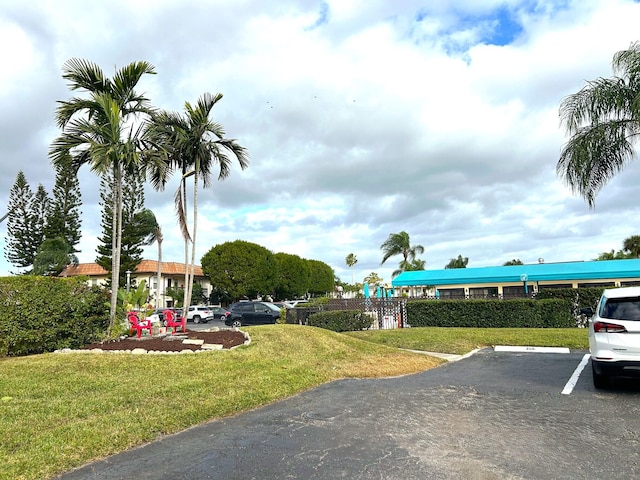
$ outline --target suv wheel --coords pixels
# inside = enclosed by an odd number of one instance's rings
[[[593,383],[595,388],[598,389],[606,389],[609,383],[609,377],[605,375],[601,374],[597,374],[595,368],[592,363],[592,369]]]
[[[201,317],[199,315],[195,315],[193,318],[193,322],[196,324],[198,324],[200,321]]]
[[[232,325],[233,327],[238,328],[242,326],[242,324],[240,319],[235,319],[237,320],[233,320]]]

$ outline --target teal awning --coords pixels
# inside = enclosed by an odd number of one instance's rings
[[[640,278],[640,259],[629,259],[625,260],[589,261],[580,262],[546,263],[509,266],[411,271],[403,272],[392,280],[393,287],[452,285],[469,284],[496,284],[527,281],[529,283],[539,281],[549,281],[558,282],[582,280]]]

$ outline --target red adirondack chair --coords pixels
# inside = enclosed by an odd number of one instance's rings
[[[152,325],[151,321],[147,320],[140,320],[137,313],[132,311],[127,314],[128,319],[130,326],[130,336],[133,334],[134,330],[137,331],[137,337],[140,338],[143,330],[148,330],[150,335],[152,335]]]
[[[186,332],[186,317],[177,315],[173,311],[169,310],[164,310],[163,313],[164,321],[164,325],[168,328],[172,328],[172,335],[176,333],[178,327],[181,327],[182,332]]]

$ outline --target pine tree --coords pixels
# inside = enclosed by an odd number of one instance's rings
[[[39,184],[30,204],[30,209],[32,221],[32,232],[33,244],[35,247],[34,257],[38,249],[45,239],[45,229],[50,210],[50,199],[42,184]]]
[[[50,205],[50,210],[45,229],[45,235],[46,239],[54,239],[59,237],[63,238],[74,253],[80,251],[76,249],[81,237],[81,222],[80,218],[81,212],[79,208],[81,204],[81,196],[77,174],[77,169],[72,166],[71,161],[68,156],[66,161],[61,161],[56,168],[56,179],[52,194],[53,198]]]
[[[19,171],[15,182],[10,191],[8,209],[5,258],[14,265],[21,268],[27,268],[33,265],[36,252],[42,241],[42,232],[39,228],[41,219],[36,212],[45,211],[47,199],[45,189],[40,185],[38,189],[38,196],[35,197],[22,171]]]
[[[147,232],[141,232],[136,221],[136,214],[144,209],[144,183],[140,175],[128,175],[123,183],[122,224],[122,243],[120,259],[120,284],[124,285],[126,281],[126,271],[133,271],[142,260],[143,247],[147,236]],[[102,228],[102,234],[98,239],[100,243],[96,249],[98,256],[95,261],[106,270],[111,271],[111,261],[113,226],[112,221],[113,175],[104,175],[101,180],[100,193],[102,212],[101,224]]]

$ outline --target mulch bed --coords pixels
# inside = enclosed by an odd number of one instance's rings
[[[86,345],[81,349],[124,350],[132,350],[137,348],[141,348],[150,351],[161,351],[170,352],[186,350],[191,350],[196,351],[200,350],[201,345],[184,344],[178,339],[171,339],[171,335],[164,337],[151,337],[143,335],[139,340],[136,336],[108,342],[96,343]],[[233,330],[222,330],[209,332],[203,331],[194,331],[187,329],[186,335],[190,339],[201,339],[207,344],[218,344],[223,345],[223,349],[227,349],[244,344],[246,338],[242,332]],[[176,335],[181,335],[180,331]]]

